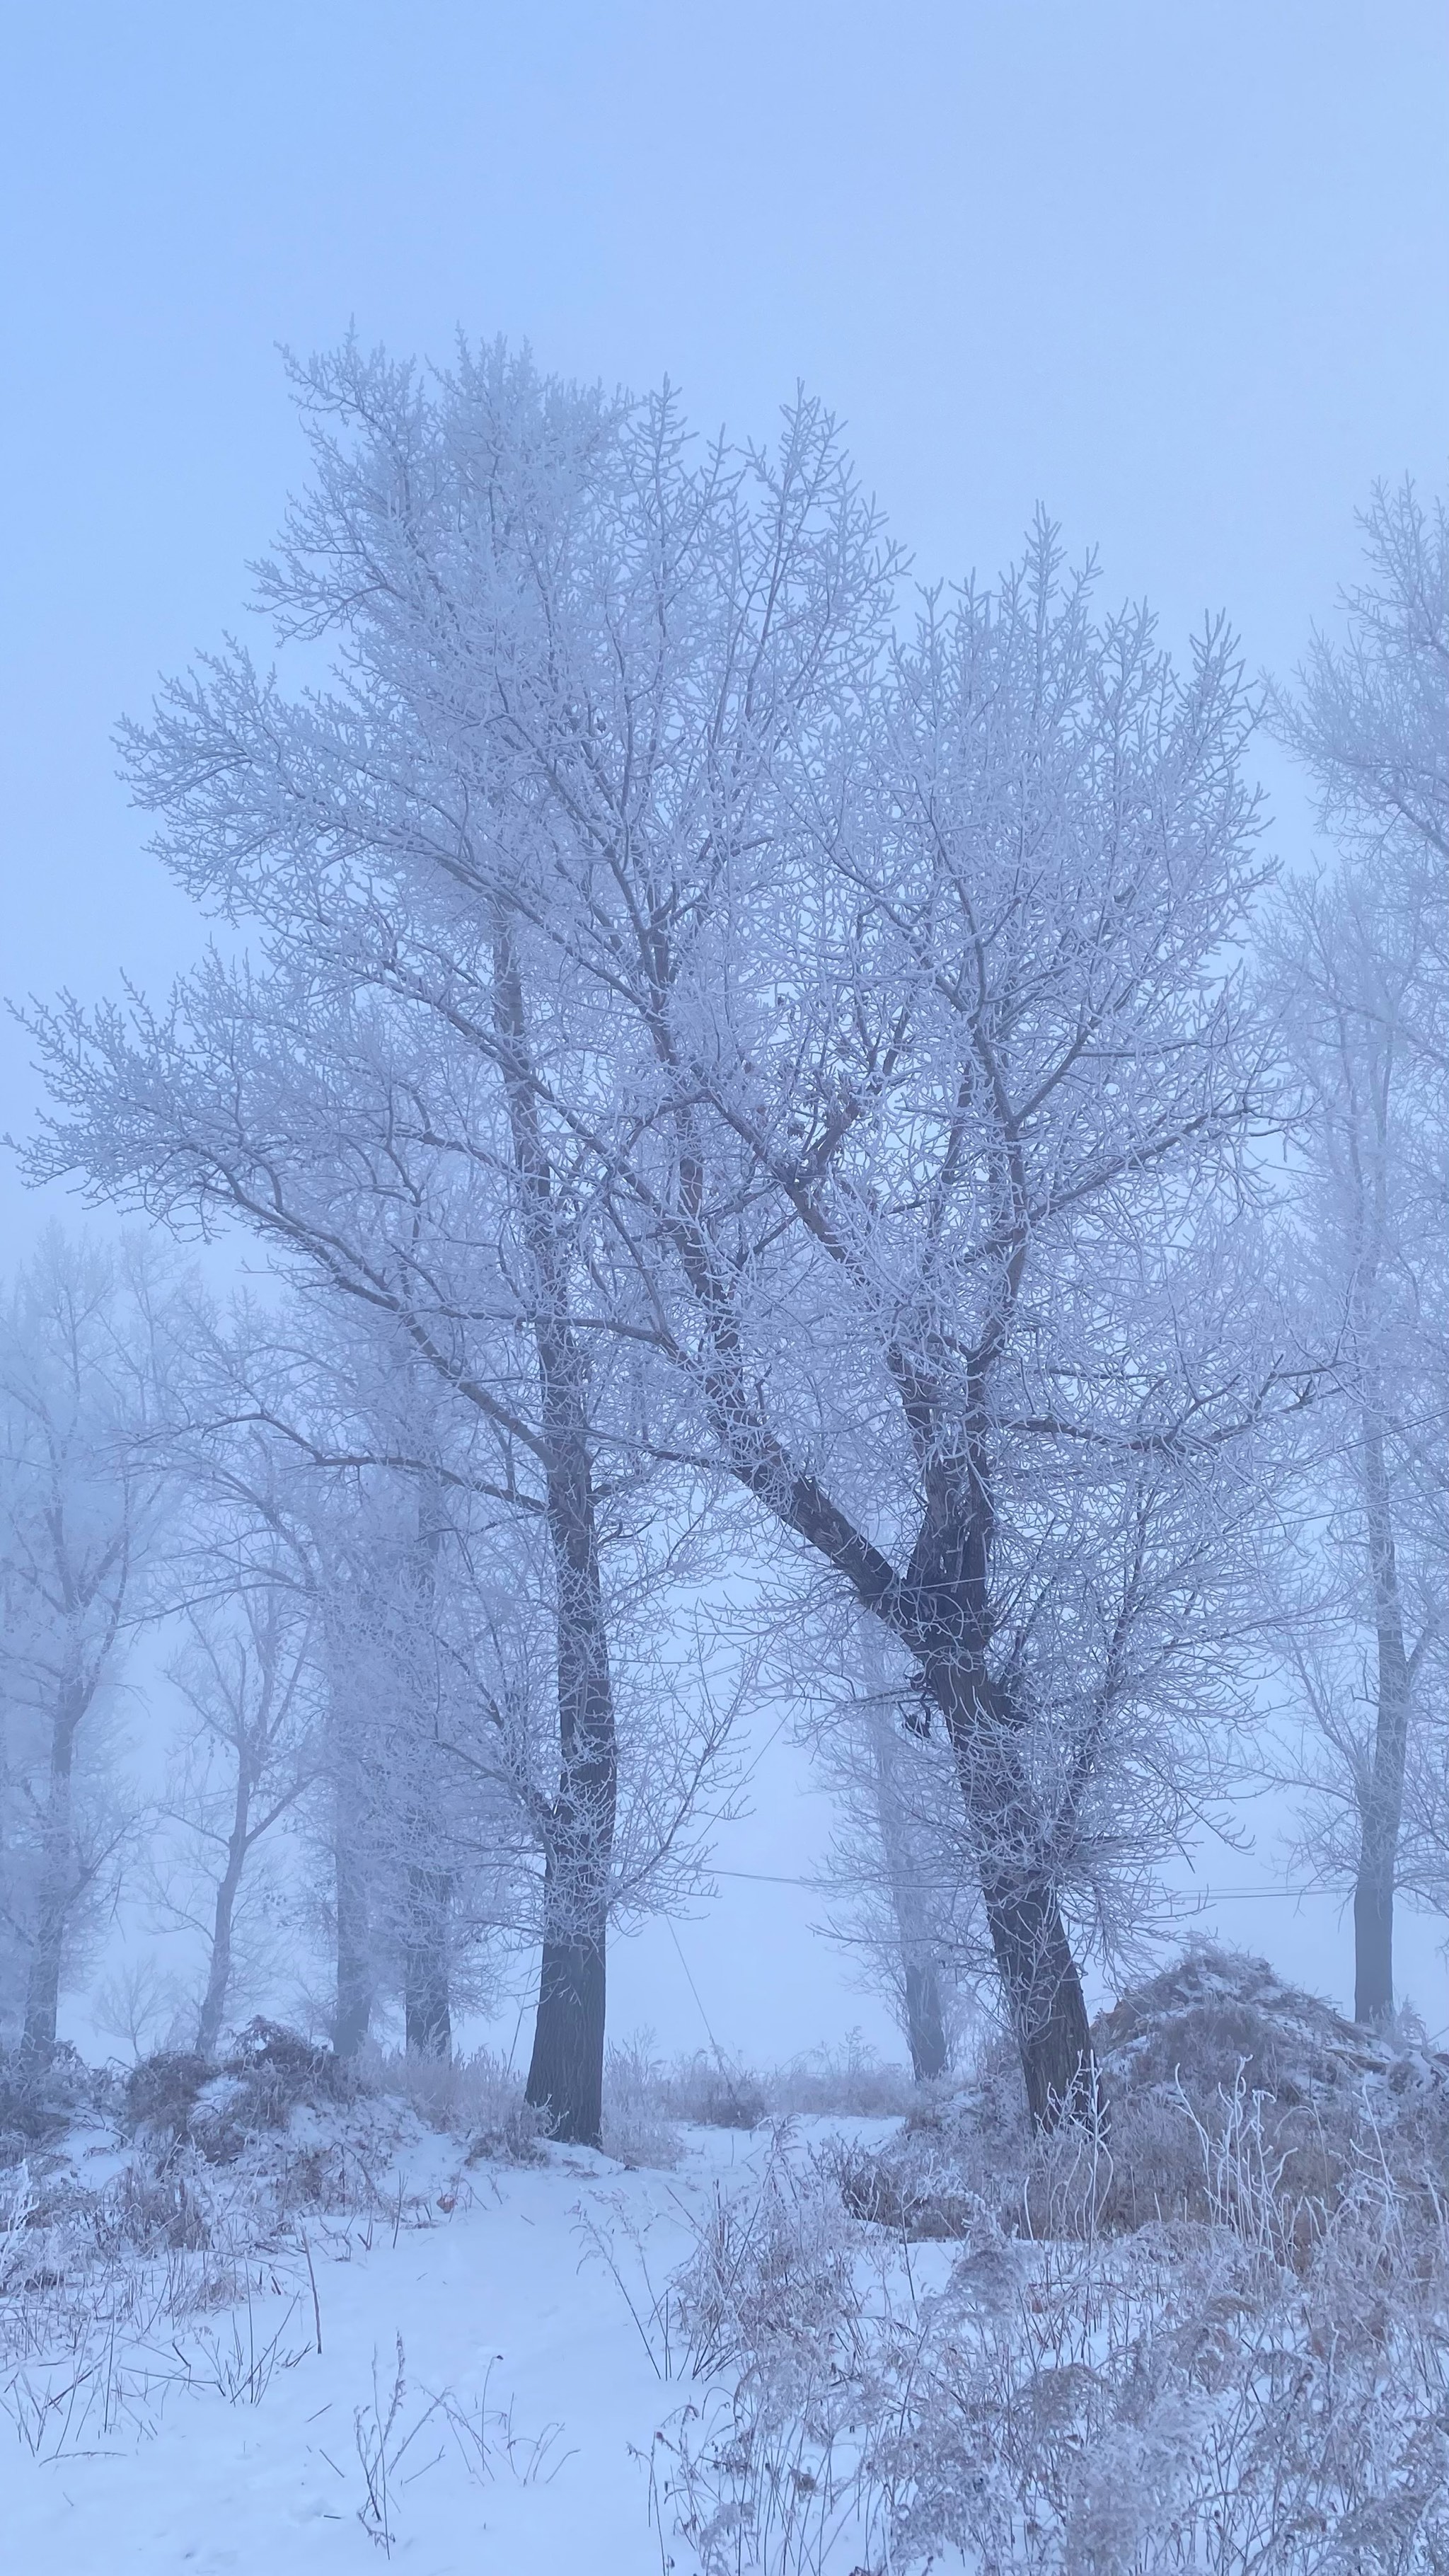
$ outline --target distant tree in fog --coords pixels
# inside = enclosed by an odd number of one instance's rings
[[[224,1603],[186,1613],[186,1641],[168,1671],[186,1713],[160,1814],[165,1833],[153,1856],[155,1894],[163,1919],[200,1937],[206,1970],[192,2043],[200,2054],[212,2057],[240,1985],[277,1970],[287,1908],[285,1883],[269,1868],[279,1828],[290,1822],[317,1778],[320,1756],[310,1609],[289,1586],[264,1584],[250,1567]]]
[[[1346,596],[1343,638],[1316,637],[1295,696],[1276,697],[1278,729],[1312,772],[1322,820],[1343,851],[1337,875],[1285,898],[1270,976],[1302,1094],[1290,1190],[1289,1271],[1304,1330],[1325,1354],[1325,1403],[1317,1423],[1306,1541],[1296,1552],[1303,1613],[1297,1666],[1312,1742],[1304,1849],[1328,1882],[1353,1884],[1356,2018],[1382,2025],[1394,2012],[1393,1917],[1397,1889],[1449,1903],[1449,1701],[1445,1598],[1449,1575],[1449,680],[1449,522],[1405,487],[1378,492],[1363,522],[1369,578]]]
[[[859,1648],[857,1687],[815,1729],[823,1775],[835,1794],[837,1812],[827,1868],[831,1933],[856,1960],[860,1976],[885,1997],[905,2037],[917,2081],[935,2080],[951,2065],[963,1999],[982,1974],[979,1893],[949,1748],[927,1723],[915,1675],[903,1657],[892,1658],[875,1622],[854,1620],[849,1640]]]
[[[3,1731],[3,1907],[14,1977],[22,2063],[38,2069],[54,2051],[59,1999],[80,1938],[110,1885],[133,1819],[133,1806],[115,1762],[114,1727],[127,1652],[139,1624],[154,1607],[171,1480],[163,1417],[174,1316],[166,1273],[135,1243],[115,1252],[68,1236],[51,1230],[8,1294],[0,1320],[0,1722]]]

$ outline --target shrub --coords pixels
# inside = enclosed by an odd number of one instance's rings
[[[133,2133],[143,2131],[179,2139],[189,2135],[191,2117],[199,2096],[216,2072],[211,2063],[194,2052],[163,2050],[139,2061],[124,2080],[125,2122]]]

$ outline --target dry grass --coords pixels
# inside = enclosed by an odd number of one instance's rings
[[[775,2163],[755,2199],[718,2200],[670,2297],[672,2355],[702,2380],[655,2464],[656,2510],[711,2576],[818,2576],[939,2564],[1079,2576],[1165,2576],[1170,2569],[1293,2576],[1335,2567],[1361,2576],[1439,2576],[1449,2548],[1449,2242],[1439,2213],[1404,2201],[1384,2172],[1365,2171],[1305,2252],[1274,2195],[1270,2161],[1250,2111],[1226,2153],[1203,2142],[1212,2221],[1047,2239],[1005,2235],[985,2210],[951,2257],[913,2253],[908,2240],[848,2216],[828,2165]]]
[[[667,2064],[653,2056],[651,2035],[645,2034],[620,2051],[611,2051],[611,2062],[630,2064],[632,2098],[667,2123],[751,2130],[790,2117],[892,2118],[919,2107],[923,2097],[906,2068],[881,2059],[854,2035],[837,2049],[821,2048],[774,2070],[752,2070],[720,2054],[700,2051]]]
[[[300,2360],[318,2332],[312,2247],[340,2255],[369,2248],[377,2234],[438,2223],[433,2206],[399,2180],[395,2162],[408,2125],[404,2105],[365,2093],[299,2035],[259,2023],[243,2036],[225,2073],[166,2051],[131,2072],[81,2079],[68,2062],[18,2104],[28,2129],[0,2177],[0,2412],[35,2455],[53,2458],[122,2433],[151,2431],[172,2388],[217,2388],[234,2402],[257,2402],[275,2372]]]
[[[686,2267],[644,2313],[662,2366],[696,2384],[652,2462],[651,2494],[663,2545],[711,2576],[899,2576],[930,2566],[1080,2576],[1440,2576],[1449,2562],[1449,2231],[1443,2191],[1449,2130],[1443,2068],[1411,2048],[1380,2046],[1249,1963],[1201,1952],[1130,2001],[1108,2029],[1101,2122],[1034,2145],[1005,2069],[918,2114],[883,2152],[775,2149],[758,2192],[717,2196]]]

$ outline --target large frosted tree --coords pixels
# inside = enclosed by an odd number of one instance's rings
[[[608,1586],[632,1601],[674,1539],[638,1495],[639,1351],[599,1322],[615,1314],[622,1266],[601,1184],[611,1164],[590,1127],[626,1128],[635,1112],[610,1086],[593,1000],[537,926],[538,846],[551,789],[537,717],[557,718],[551,675],[570,650],[549,622],[559,610],[603,650],[617,605],[642,633],[656,599],[691,624],[708,571],[729,557],[735,487],[722,465],[688,469],[672,413],[540,382],[528,362],[491,349],[436,388],[351,348],[303,381],[316,473],[263,586],[282,634],[335,639],[338,675],[331,694],[289,697],[237,652],[170,690],[153,728],[127,738],[138,795],[162,817],[162,854],[203,905],[260,933],[255,963],[206,962],[161,1017],[63,1014],[49,1025],[57,1082],[71,1112],[41,1162],[88,1168],[97,1187],[172,1219],[240,1220],[304,1278],[391,1325],[479,1433],[473,1490],[541,1532],[552,1570],[558,1762],[548,1813],[541,1981],[528,2093],[564,2136],[596,2139],[620,1766]],[[752,545],[756,581],[774,546],[798,545],[799,474]],[[588,1112],[556,1101],[552,1070],[566,1049],[594,1066]],[[687,1757],[663,1766],[679,1796],[692,1795],[695,1767]],[[681,1819],[657,1818],[670,1859],[681,1850]]]

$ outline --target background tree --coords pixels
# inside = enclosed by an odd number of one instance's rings
[[[1437,1809],[1446,1748],[1444,1589],[1449,1547],[1449,1314],[1442,1246],[1449,1168],[1449,524],[1405,486],[1378,491],[1362,522],[1369,578],[1346,596],[1343,637],[1316,636],[1296,694],[1275,697],[1277,729],[1313,773],[1322,821],[1344,852],[1336,879],[1292,890],[1281,916],[1272,974],[1303,1096],[1291,1196],[1292,1271],[1304,1308],[1304,1330],[1329,1356],[1318,1506],[1300,1579],[1309,1602],[1297,1667],[1318,1747],[1307,1818],[1307,1851],[1329,1880],[1351,1879],[1354,1893],[1356,2018],[1381,2025],[1394,2013],[1393,1920],[1395,1889],[1439,1887]]]
[[[314,1784],[320,1759],[309,1616],[289,1586],[259,1584],[250,1568],[223,1607],[187,1614],[187,1642],[168,1670],[187,1712],[186,1736],[172,1771],[161,1813],[171,1832],[152,1858],[157,1900],[165,1921],[198,1934],[204,1950],[205,1972],[193,2043],[199,2055],[212,2057],[241,1983],[275,1968],[278,1905],[286,1900],[277,1875],[266,1869],[278,1835]]]
[[[856,1619],[849,1626],[860,1669],[856,1689],[815,1729],[821,1767],[838,1803],[826,1880],[832,1896],[830,1930],[858,1961],[864,1980],[884,1995],[906,2039],[916,2081],[932,2081],[948,2071],[955,2053],[964,2000],[983,1971],[976,1932],[980,1905],[949,1751],[925,1721],[916,1675],[900,1656],[893,1660],[877,1623]]]
[[[165,1274],[135,1243],[116,1253],[52,1230],[15,1284],[0,1318],[0,1691],[8,1800],[4,1906],[24,1964],[19,2047],[23,2065],[42,2067],[55,2049],[58,2004],[68,1960],[88,1910],[100,1900],[133,1818],[115,1771],[109,1730],[127,1648],[152,1606],[170,1484],[163,1412],[174,1314]]]

